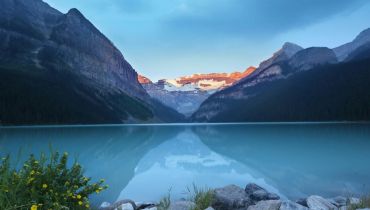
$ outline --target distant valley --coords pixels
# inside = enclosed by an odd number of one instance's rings
[[[257,68],[253,67],[248,67],[245,71],[241,72],[223,73],[195,74],[189,76],[185,76],[174,79],[162,79],[156,82],[153,82],[149,79],[143,76],[139,75],[138,79],[141,84],[146,90],[150,96],[160,101],[170,107],[187,116],[190,115],[198,109],[201,103],[214,93],[230,86],[251,74]]]

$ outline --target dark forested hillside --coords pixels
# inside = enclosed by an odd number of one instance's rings
[[[110,40],[106,37],[88,20],[76,9],[71,9],[68,13],[64,14],[54,9],[41,0],[3,0],[0,9],[0,125],[68,124],[107,123],[176,122],[182,121],[184,117],[175,111],[150,98],[138,81],[136,72]]]
[[[141,102],[134,99],[119,91],[108,94],[103,94],[96,90],[87,87],[73,75],[65,72],[60,72],[46,73],[31,66],[27,68],[26,66],[11,67],[0,67],[0,76],[1,80],[0,85],[0,124],[11,125],[50,124],[113,123],[119,123],[125,120],[130,116],[137,118],[144,121],[153,117],[152,111]],[[106,108],[109,105],[110,109]]]
[[[285,79],[277,80],[261,84],[253,88],[259,93],[252,98],[244,99],[210,98],[215,104],[219,103],[226,108],[208,121],[215,122],[231,122],[254,121],[365,121],[370,119],[370,59],[356,60],[351,62],[325,65],[316,67],[308,71],[300,72]],[[244,91],[254,91],[249,88]],[[202,121],[206,119],[198,119],[195,121]]]

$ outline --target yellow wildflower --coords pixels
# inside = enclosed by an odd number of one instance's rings
[[[48,185],[47,184],[43,184],[42,187],[43,189],[44,187],[44,189],[48,187]]]
[[[37,210],[38,208],[38,206],[36,205],[32,205],[30,210]]]
[[[90,208],[90,205],[88,204],[85,205],[86,208]]]
[[[84,202],[80,201],[77,203],[81,206],[83,203]]]
[[[80,199],[82,198],[81,195],[77,195],[77,198]]]
[[[30,184],[34,179],[35,178],[30,178],[27,182],[27,184]]]
[[[35,171],[33,169],[30,173],[30,175],[34,175],[35,173]]]

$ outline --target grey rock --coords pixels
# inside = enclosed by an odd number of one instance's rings
[[[313,196],[309,196],[307,199],[307,204],[309,208],[309,209],[316,210],[337,210],[338,208],[327,200],[320,196],[314,195]]]
[[[68,92],[69,96],[76,96],[65,101],[67,113],[80,113],[75,106],[75,98],[80,98],[86,102],[88,106],[97,106],[99,111],[93,114],[86,114],[93,116],[98,115],[97,119],[105,119],[101,122],[108,123],[107,119],[112,118],[109,123],[148,121],[152,122],[171,121],[165,114],[179,114],[171,109],[152,99],[138,81],[138,76],[136,72],[113,43],[76,9],[71,9],[65,14],[54,9],[41,0],[2,0],[0,10],[0,62],[6,66],[15,63],[20,66],[30,66],[30,69],[42,70],[40,77],[51,83],[61,82],[60,90],[64,91],[64,81],[56,79],[61,77],[66,79],[65,85],[71,86],[76,85],[74,92]],[[147,111],[147,117],[137,117],[136,114],[143,111],[124,107],[121,103],[126,103],[130,100],[135,104],[144,106]],[[64,118],[61,112],[60,116],[53,116],[53,121],[63,124],[71,124],[57,118]],[[44,94],[50,98],[60,93]],[[42,110],[37,118],[44,118]],[[24,76],[34,72],[23,71]],[[43,123],[48,124],[49,118]],[[46,86],[44,90],[50,88]]]
[[[345,206],[347,203],[347,198],[342,196],[336,196],[338,197],[331,198],[327,200],[330,201],[330,202],[338,207]]]
[[[111,203],[107,202],[103,202],[100,206],[100,208],[105,208],[111,206]]]
[[[214,208],[213,207],[209,207],[204,210],[214,210]]]
[[[280,200],[264,200],[266,201],[261,201],[254,205],[249,206],[247,210],[278,210],[280,208],[281,202]]]
[[[293,56],[289,62],[290,66],[291,66],[297,70],[301,71],[310,69],[318,65],[337,63],[337,58],[333,50],[330,49],[325,47],[310,47],[312,48],[307,48],[298,52]]]
[[[293,43],[287,42],[282,46],[282,48],[281,49],[274,53],[272,57],[260,63],[260,64],[257,70],[252,75],[261,71],[278,62],[279,62],[290,59],[290,58],[298,52],[302,50],[303,50],[303,48]]]
[[[129,203],[124,203],[126,204],[123,204],[117,207],[116,209],[123,210],[135,210],[133,206]]]
[[[358,210],[370,210],[370,208],[363,208],[361,209],[355,209]]]
[[[361,32],[353,41],[340,46],[333,49],[339,61],[343,61],[344,60],[354,51],[360,47],[365,44],[370,43],[370,28]]]
[[[215,189],[215,200],[213,205],[212,206],[216,209],[220,210],[239,209],[244,209],[250,205],[253,204],[251,200],[243,189],[235,185],[229,185],[222,188],[219,188]]]
[[[269,200],[277,200],[281,198],[276,194],[272,193],[270,193],[261,187],[253,183],[251,183],[247,185],[245,189],[246,194],[254,201]]]
[[[153,83],[141,84],[151,97],[156,99],[166,105],[185,115],[189,116],[190,115],[199,108],[200,104],[205,100],[211,95],[209,92],[200,90],[190,91],[168,91],[167,89],[157,83]]]
[[[283,201],[280,206],[280,209],[278,210],[308,210],[308,208],[297,203],[290,201]]]
[[[137,210],[138,209],[149,209],[154,210],[154,207],[156,210],[156,203],[150,202],[135,202]]]
[[[307,202],[307,198],[303,198],[299,199],[295,202],[303,206],[308,207]]]
[[[195,204],[193,202],[189,201],[175,201],[177,202],[172,202],[170,205],[169,210],[187,210],[191,209],[195,207]]]
[[[359,198],[354,197],[350,197],[352,198],[349,198],[349,203],[352,204],[359,204],[361,202]]]

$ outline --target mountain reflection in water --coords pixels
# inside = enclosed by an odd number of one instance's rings
[[[283,197],[294,199],[311,194],[319,194],[324,196],[345,195],[369,191],[370,169],[367,165],[370,161],[370,128],[369,124],[301,124],[210,124],[158,125],[88,126],[41,127],[0,128],[0,155],[11,154],[15,157],[20,153],[23,160],[31,153],[49,152],[50,148],[62,152],[66,151],[83,165],[87,175],[96,179],[105,178],[110,188],[92,199],[96,204],[105,201],[113,202],[118,199],[129,198],[139,201],[156,201],[170,190],[173,198],[187,198],[186,189],[194,184],[213,188],[233,184],[243,187],[249,182],[254,182]]]

